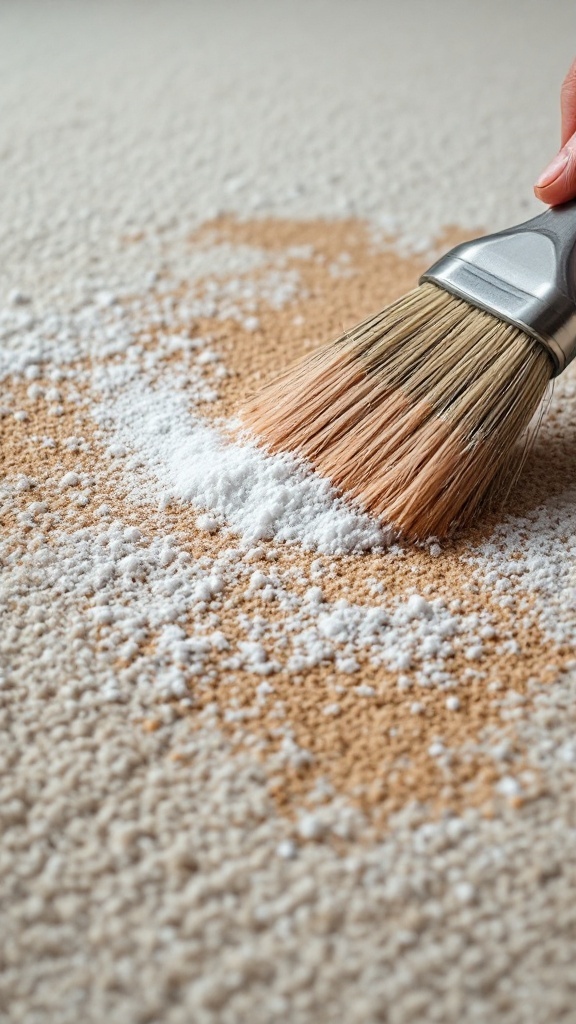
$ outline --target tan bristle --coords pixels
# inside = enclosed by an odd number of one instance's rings
[[[537,410],[552,374],[552,362],[543,348],[522,332],[431,284],[424,284],[342,337],[287,370],[247,404],[243,418],[270,449],[299,452],[340,489],[403,534],[414,539],[445,535],[451,528],[470,519],[509,459],[515,444]]]

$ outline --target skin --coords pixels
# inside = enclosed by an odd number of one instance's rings
[[[572,64],[563,82],[561,90],[561,148],[542,173],[534,187],[536,197],[548,205],[554,206],[576,198],[576,58]]]

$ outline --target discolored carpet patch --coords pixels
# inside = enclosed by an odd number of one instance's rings
[[[117,439],[114,402],[121,393],[129,413],[147,399],[133,386],[162,387],[170,405],[170,387],[226,437],[224,418],[235,414],[245,396],[271,374],[411,288],[431,256],[399,256],[394,244],[360,222],[241,221],[223,217],[202,227],[190,240],[190,250],[216,262],[218,274],[178,283],[158,281],[148,295],[102,298],[92,325],[114,339],[130,324],[129,340],[86,358],[80,350],[56,364],[37,362],[9,381],[4,417],[3,470],[11,487],[5,510],[8,555],[17,566],[20,554],[41,551],[53,559],[61,531],[85,531],[96,540],[119,521],[132,535],[133,554],[121,553],[133,584],[130,598],[136,618],[132,634],[119,635],[113,615],[98,614],[96,630],[84,643],[104,647],[127,681],[143,673],[152,679],[160,661],[168,659],[179,684],[158,694],[195,728],[209,716],[232,740],[267,766],[269,792],[290,817],[343,796],[361,809],[368,821],[384,827],[389,814],[416,802],[433,814],[476,806],[492,816],[503,798],[517,805],[537,797],[545,787],[515,726],[531,707],[530,679],[549,686],[570,663],[571,648],[544,635],[530,592],[518,598],[483,584],[477,565],[466,558],[504,513],[496,510],[472,532],[444,544],[403,545],[357,554],[326,555],[264,537],[252,543],[231,533],[220,515],[206,527],[196,503],[157,490],[157,470],[136,431]],[[205,566],[204,576],[218,582],[169,612],[178,627],[137,622],[141,565],[137,549],[162,534],[172,538],[179,551],[155,566],[156,584],[167,593],[179,584],[174,564]],[[537,449],[526,477],[508,501],[508,508],[539,504],[549,490],[549,480],[536,481]],[[79,570],[68,585],[78,594],[77,621],[85,615],[84,607],[101,599]],[[149,731],[158,721],[153,708],[140,722]],[[463,237],[455,230],[440,241],[441,248]],[[104,605],[116,601],[112,583]]]

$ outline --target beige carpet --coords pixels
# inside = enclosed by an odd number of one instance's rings
[[[408,290],[435,255],[457,240],[536,213],[530,185],[556,145],[559,84],[571,58],[576,18],[570,4],[374,3],[218,3],[5,2],[0,11],[0,398],[2,531],[0,553],[0,1022],[147,1024],[494,1022],[533,1024],[576,1020],[573,954],[576,935],[576,598],[575,375],[560,377],[520,479],[507,498],[464,535],[413,547],[402,543],[294,461],[264,455],[234,429],[239,404],[265,378]]]

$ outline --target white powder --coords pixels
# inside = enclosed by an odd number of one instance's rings
[[[520,515],[509,514],[496,524],[488,538],[463,556],[464,561],[475,566],[475,574],[480,586],[491,591],[494,600],[528,626],[536,619],[544,634],[561,646],[576,646],[576,490],[574,484],[574,464],[570,454],[576,396],[576,364],[573,363],[555,382],[550,406],[541,423],[532,451],[527,457],[522,476],[516,485],[522,504],[529,498],[531,485],[537,484],[538,503]],[[513,656],[521,653],[509,641],[508,652]],[[550,486],[542,486],[542,475],[549,473]],[[480,629],[480,638],[491,639],[490,633]]]
[[[328,481],[311,471],[300,461],[288,455],[269,455],[247,440],[241,443],[228,440],[213,427],[187,411],[187,397],[172,384],[152,389],[135,382],[116,398],[98,406],[95,411],[96,420],[111,431],[112,450],[119,442],[144,460],[147,473],[153,473],[158,483],[157,495],[167,491],[170,497],[192,502],[198,509],[217,514],[248,544],[271,538],[332,554],[361,551],[380,547],[391,539],[375,520],[353,508],[337,496]],[[149,497],[150,483],[148,475],[142,492]],[[202,520],[205,529],[214,528],[211,520]]]

